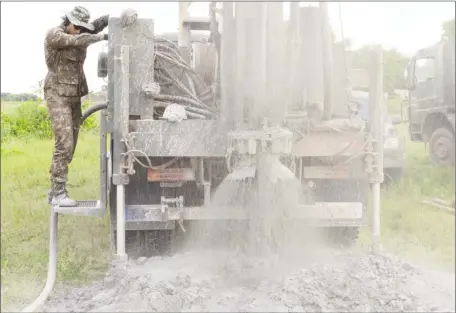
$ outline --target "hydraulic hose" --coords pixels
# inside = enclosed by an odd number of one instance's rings
[[[82,114],[81,123],[82,123],[91,115],[96,112],[107,108],[107,103],[97,103],[99,104],[95,104],[89,108]]]
[[[43,290],[37,299],[31,304],[25,308],[22,312],[35,312],[46,301],[53,289],[56,279],[57,253],[57,237],[58,219],[58,215],[52,207],[50,217],[50,230],[49,253],[49,258],[48,273],[46,282],[45,286]]]
[[[45,286],[43,290],[37,299],[23,310],[21,312],[34,312],[38,310],[40,306],[42,306],[48,298],[52,291],[56,280],[57,258],[57,240],[58,218],[58,214],[55,212],[53,207],[51,207],[50,224],[50,230],[49,253],[49,261],[47,278]],[[107,108],[107,103],[100,103],[92,106],[88,109],[82,114],[81,123],[85,121],[89,116],[96,112]]]
[[[87,109],[82,115],[81,120],[81,126],[85,120],[91,115],[96,112],[107,108],[107,103],[100,103],[96,104]],[[76,147],[76,141],[73,148],[73,155],[74,155]]]

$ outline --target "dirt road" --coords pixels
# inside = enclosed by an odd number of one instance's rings
[[[87,287],[56,293],[46,305],[45,312],[87,311],[92,312],[204,312],[261,312],[398,312],[446,312],[455,311],[455,274],[434,272],[416,267],[385,254],[375,255],[366,252],[340,251],[321,249],[310,253],[291,252],[280,256],[259,257],[245,256],[239,253],[222,251],[194,251],[167,257],[143,258],[123,264],[114,264],[104,280]]]

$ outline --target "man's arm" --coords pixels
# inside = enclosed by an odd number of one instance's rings
[[[92,31],[88,31],[88,33],[93,34],[97,34],[102,31],[108,26],[109,19],[109,15],[104,15],[99,18],[94,20],[91,24],[94,26],[94,30]]]
[[[77,35],[72,35],[66,34],[63,30],[59,29],[52,29],[47,33],[45,42],[50,46],[56,48],[62,48],[70,46],[86,47],[92,44],[103,40],[105,35],[101,34],[90,34],[86,33]]]

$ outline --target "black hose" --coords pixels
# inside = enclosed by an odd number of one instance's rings
[[[81,122],[81,124],[91,115],[96,112],[107,108],[107,103],[100,103],[96,104],[87,109],[82,115]]]

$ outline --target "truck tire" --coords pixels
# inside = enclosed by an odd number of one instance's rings
[[[396,167],[398,168],[385,168],[384,171],[384,184],[388,186],[400,180],[403,175],[403,168]]]
[[[429,144],[429,150],[431,159],[434,164],[440,166],[451,166],[455,164],[455,136],[453,131],[447,128],[437,128],[433,133],[430,139]]]
[[[332,227],[328,229],[327,237],[329,244],[335,247],[340,248],[338,247],[345,248],[349,248],[356,244],[359,234],[359,227]]]
[[[367,205],[368,185],[366,180],[327,180],[321,184],[322,189],[318,193],[318,201],[340,202],[362,202],[365,210]],[[346,226],[340,227],[334,226],[336,227],[328,227],[323,229],[325,239],[330,246],[346,248],[349,248],[356,244],[359,233],[359,226]]]

